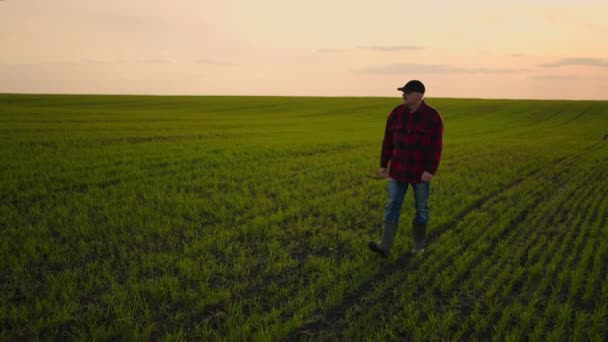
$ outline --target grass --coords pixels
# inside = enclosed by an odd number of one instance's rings
[[[414,217],[413,199],[408,190],[391,259],[381,259],[367,249],[367,240],[379,238],[386,198],[386,180],[376,177],[386,116],[401,100],[390,98],[32,95],[0,94],[0,231],[0,338],[154,339],[163,338],[216,340],[337,339],[551,339],[567,338],[605,340],[608,336],[607,219],[608,102],[588,101],[492,100],[427,98],[427,102],[441,111],[445,127],[443,158],[438,172],[432,180],[427,252],[412,258],[407,253],[413,243],[407,217]]]

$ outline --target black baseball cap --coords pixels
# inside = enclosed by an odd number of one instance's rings
[[[419,92],[423,94],[424,94],[425,90],[425,87],[421,81],[417,80],[412,80],[408,82],[402,87],[396,89],[405,92],[403,93]]]

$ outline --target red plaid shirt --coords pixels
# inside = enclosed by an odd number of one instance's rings
[[[410,113],[405,103],[394,108],[388,116],[382,145],[380,167],[386,168],[390,160],[390,166],[388,176],[400,182],[407,183],[420,183],[423,170],[435,175],[439,166],[443,144],[443,118],[436,109],[426,104],[423,99],[418,109],[414,113]]]

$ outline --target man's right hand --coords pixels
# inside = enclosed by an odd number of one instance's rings
[[[379,171],[380,176],[384,178],[387,178],[388,176],[387,168],[380,168]]]

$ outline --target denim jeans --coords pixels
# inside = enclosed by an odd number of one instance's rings
[[[401,207],[409,184],[413,188],[414,194],[415,215],[412,222],[418,224],[427,224],[429,217],[429,207],[428,202],[430,191],[430,182],[414,183],[402,183],[393,179],[393,178],[388,177],[388,182],[387,189],[388,199],[385,208],[385,221],[397,224],[399,221]]]

